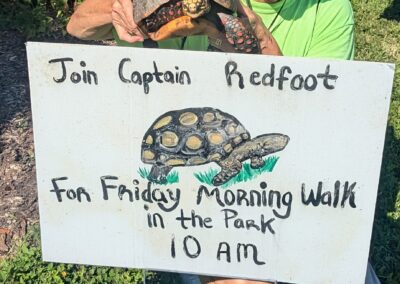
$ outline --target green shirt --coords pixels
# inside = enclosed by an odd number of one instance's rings
[[[352,8],[349,0],[282,0],[276,3],[270,4],[250,0],[252,10],[260,16],[265,26],[269,29],[276,40],[284,56],[311,57],[345,59],[352,59],[354,55],[354,24]],[[184,49],[191,50],[207,50],[208,44],[207,36],[193,36],[188,37],[184,45]],[[176,38],[159,42],[159,48],[180,49],[182,42],[180,38]],[[126,45],[128,44],[118,40],[119,45]]]

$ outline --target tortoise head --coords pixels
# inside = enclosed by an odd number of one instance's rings
[[[194,19],[199,17],[209,12],[209,11],[211,7],[209,1],[210,0],[184,0],[182,1],[183,5],[183,10],[184,14]]]
[[[288,143],[290,139],[287,135],[279,134],[264,134],[253,139],[253,141],[260,145],[262,149],[263,153],[263,155],[267,155],[276,152],[280,151],[284,149]]]

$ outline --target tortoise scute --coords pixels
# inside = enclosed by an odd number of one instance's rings
[[[161,119],[157,121],[153,127],[154,130],[155,128],[155,130],[163,127],[164,126],[168,125],[172,120],[172,116],[166,116]]]
[[[186,164],[186,161],[183,159],[170,159],[166,161],[166,165],[171,166],[182,166]]]
[[[142,155],[144,160],[150,161],[154,159],[155,157],[155,153],[154,155],[153,151],[149,150],[145,150],[144,152],[143,150],[143,155]]]
[[[161,140],[161,144],[166,147],[174,147],[178,145],[179,139],[178,135],[175,133],[171,131],[166,131],[162,133]]]
[[[220,132],[214,131],[215,132],[210,132],[207,136],[207,138],[210,144],[218,145],[223,143],[224,141],[224,137]]]
[[[181,125],[188,126],[195,125],[193,124],[197,123],[198,119],[197,115],[192,112],[186,112],[182,114],[181,114],[179,118],[179,123],[180,121]]]
[[[190,149],[193,150],[197,150],[202,146],[203,142],[201,138],[202,137],[200,137],[196,135],[189,136],[186,142],[186,146]]]
[[[203,116],[203,122],[207,123],[212,122],[215,118],[215,117],[214,113],[210,112],[206,112]]]
[[[145,141],[145,143],[150,145],[153,144],[153,137],[150,135],[148,135]]]
[[[153,13],[162,5],[170,1],[168,0],[148,0],[144,1],[136,0],[132,2],[133,6],[133,16],[136,23],[138,23],[144,19],[145,18],[149,16]]]

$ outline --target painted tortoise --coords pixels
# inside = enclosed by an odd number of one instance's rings
[[[167,175],[173,167],[202,165],[211,162],[215,162],[221,167],[221,171],[214,177],[212,183],[216,186],[222,185],[239,173],[245,160],[250,159],[251,168],[261,168],[264,164],[263,157],[272,153],[283,150],[289,141],[289,137],[279,133],[261,135],[251,139],[249,133],[241,123],[232,115],[210,107],[192,108],[170,111],[158,117],[145,134],[141,146],[141,158],[144,163],[153,165],[148,177],[149,180],[158,183],[165,183]]]
[[[229,43],[233,46],[235,51],[245,53],[260,53],[260,49],[259,44],[251,29],[239,18],[231,15],[236,12],[238,0],[133,0],[134,15],[133,15],[135,22],[139,24],[140,29],[147,35],[163,30],[165,34],[171,35],[178,26],[176,22],[177,19],[186,17],[188,29],[191,24],[191,19],[204,18],[215,26],[217,30],[224,33]]]

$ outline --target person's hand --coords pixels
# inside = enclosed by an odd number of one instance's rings
[[[140,30],[138,26],[134,21],[133,16],[133,5],[131,0],[115,0],[112,7],[112,22],[118,35],[121,40],[132,43],[137,42],[142,42],[144,39],[144,35]]]
[[[238,7],[238,12],[239,16],[244,17],[243,21],[247,19],[250,25],[253,30],[254,34],[259,41],[261,53],[269,55],[283,55],[276,41],[269,30],[264,24],[260,16],[255,13],[250,9],[246,6],[239,2]]]

